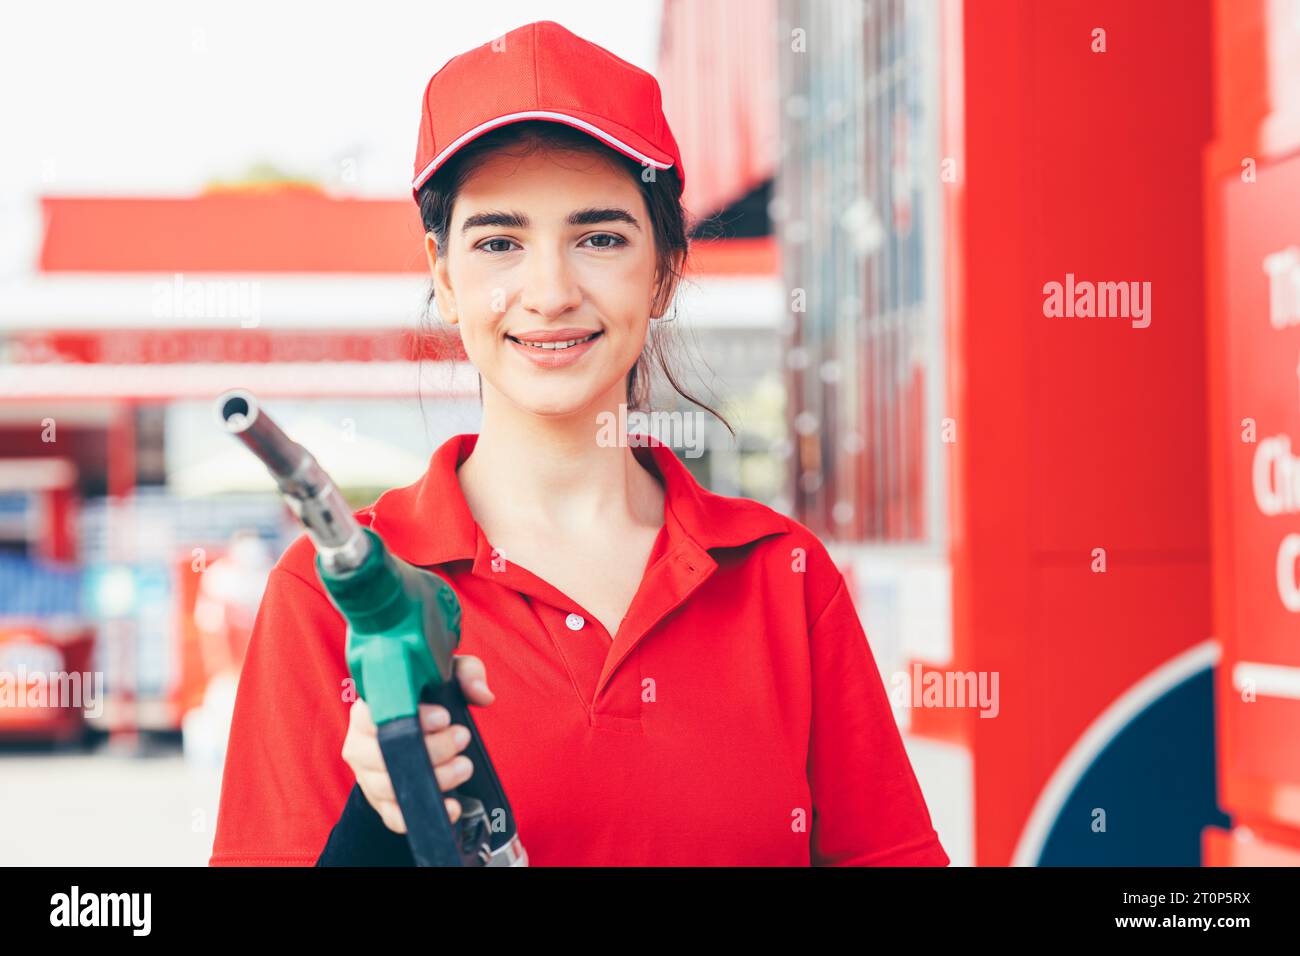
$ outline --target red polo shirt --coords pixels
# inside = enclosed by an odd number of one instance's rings
[[[357,517],[374,528],[397,555],[448,580],[462,602],[462,652],[482,658],[495,701],[473,712],[512,806],[531,865],[947,865],[847,585],[821,541],[806,527],[755,501],[716,495],[701,487],[668,447],[657,444],[632,449],[658,476],[666,491],[665,521],[630,609],[613,637],[581,605],[523,567],[498,559],[468,509],[455,472],[478,438],[463,433],[441,444],[419,482],[387,492]],[[313,548],[304,534],[289,547],[269,577],[240,678],[226,761],[211,865],[312,865],[319,855],[355,781],[340,754],[347,728],[345,626],[316,577]]]

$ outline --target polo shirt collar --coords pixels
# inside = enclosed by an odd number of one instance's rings
[[[459,560],[474,560],[477,556],[480,531],[461,490],[455,471],[476,445],[477,433],[453,435],[437,448],[424,475],[414,483],[384,492],[370,508],[371,526],[396,554],[416,566],[433,566]],[[688,539],[703,550],[743,546],[768,535],[789,531],[788,520],[754,500],[717,495],[702,487],[670,447],[649,436],[641,436],[648,444],[631,448],[635,456],[661,476],[666,494],[666,518],[670,547]]]

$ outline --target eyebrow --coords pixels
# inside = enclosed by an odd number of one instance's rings
[[[590,207],[572,212],[566,219],[566,225],[578,226],[617,222],[628,224],[639,231],[641,227],[637,219],[624,209],[612,207]],[[531,224],[527,216],[518,212],[488,211],[474,214],[468,217],[462,226],[462,235],[475,227],[488,226],[521,229],[529,228]]]

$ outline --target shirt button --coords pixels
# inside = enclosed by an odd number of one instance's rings
[[[585,624],[584,618],[580,615],[576,613],[570,613],[566,618],[566,626],[571,630],[576,631],[582,629]]]

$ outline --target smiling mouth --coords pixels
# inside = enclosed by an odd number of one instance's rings
[[[586,337],[558,342],[529,342],[523,341],[507,334],[506,337],[519,344],[542,350],[562,350],[591,341],[603,334],[603,331],[598,331]]]

